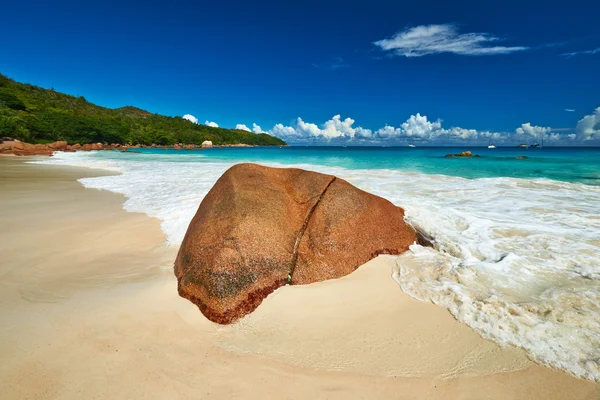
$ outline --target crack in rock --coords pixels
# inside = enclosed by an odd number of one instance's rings
[[[332,179],[328,183],[319,196],[314,204],[309,211],[300,230],[299,231],[295,242],[293,251],[291,264],[290,271],[287,278],[287,284],[292,284],[293,274],[297,263],[298,257],[298,249],[302,238],[310,220],[315,210],[324,196],[326,192],[331,185],[336,179],[336,177],[332,177]]]

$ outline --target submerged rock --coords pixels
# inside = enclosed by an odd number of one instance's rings
[[[231,323],[255,309],[269,293],[286,284],[305,284],[344,276],[379,254],[400,254],[416,241],[416,233],[404,220],[404,210],[384,199],[363,191],[336,177],[298,169],[282,169],[265,167],[253,164],[238,164],[225,172],[206,196],[189,226],[175,262],[179,294],[196,304],[207,318],[217,323]]]

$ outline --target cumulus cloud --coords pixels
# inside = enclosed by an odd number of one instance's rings
[[[401,125],[402,130],[405,135],[409,137],[427,138],[431,136],[433,132],[441,129],[441,121],[439,120],[432,122],[428,121],[427,116],[421,116],[418,112],[417,115],[411,115],[409,119]]]
[[[251,132],[250,128],[249,128],[244,124],[237,124],[235,128],[235,129],[240,130]]]
[[[574,139],[577,135],[573,134],[562,135],[555,132],[551,132],[552,128],[549,127],[535,126],[528,122],[523,124],[515,130],[518,140],[526,142],[530,142],[531,140],[538,141],[542,140],[545,142],[552,142],[559,141],[570,140]]]
[[[419,113],[411,116],[397,127],[387,125],[374,131],[355,125],[354,119],[350,118],[342,119],[341,115],[336,115],[331,119],[320,125],[298,118],[293,126],[276,125],[266,133],[279,137],[292,143],[304,143],[319,140],[326,142],[340,141],[373,142],[404,142],[459,143],[467,141],[474,143],[486,144],[490,141],[501,144],[511,145],[521,143],[531,143],[540,141],[543,136],[544,142],[562,142],[572,140],[579,136],[575,134],[561,134],[554,132],[549,127],[535,126],[528,122],[523,124],[512,132],[501,132],[483,131],[459,127],[443,128],[441,119],[431,120],[425,115]],[[582,133],[579,135],[595,137],[599,134],[600,106],[594,115],[585,117],[578,125]]]
[[[442,134],[450,140],[466,140],[487,139],[495,141],[501,141],[503,137],[503,134],[498,132],[480,131],[473,129],[467,129],[459,127],[454,127],[454,128],[442,130]]]
[[[385,127],[379,129],[375,132],[375,136],[379,138],[393,138],[398,137],[400,136],[402,132],[400,128],[396,128],[392,126],[388,125],[383,126]]]
[[[371,130],[353,126],[355,120],[348,118],[342,120],[340,115],[335,115],[333,118],[327,121],[320,127],[317,124],[306,122],[301,118],[297,119],[295,126],[285,126],[278,124],[271,130],[267,133],[283,138],[294,139],[302,138],[307,139],[322,139],[326,140],[339,139],[352,139],[356,137],[363,138],[367,138],[372,136]]]
[[[389,51],[396,55],[408,57],[417,57],[441,53],[451,53],[461,55],[470,55],[475,56],[505,54],[527,50],[526,46],[514,46],[510,47],[493,45],[502,39],[486,33],[459,33],[455,25],[451,24],[442,24],[440,25],[422,25],[405,29],[389,38],[376,41],[373,43],[384,51]]]
[[[205,121],[205,125],[212,127],[218,127],[220,126],[216,123],[211,121],[206,120],[208,121]]]
[[[285,126],[279,122],[268,132],[270,135],[278,137],[286,140],[307,139],[307,138],[303,136],[301,132],[300,132],[295,128],[291,126]]]
[[[494,133],[486,131],[478,131],[474,129],[467,129],[459,127],[453,127],[449,129],[442,128],[442,120],[430,121],[427,116],[417,113],[416,115],[412,115],[403,123],[397,128],[387,125],[374,132],[376,137],[390,139],[404,139],[413,141],[448,140],[446,141],[485,139],[489,138],[494,139],[500,139],[502,135],[499,133]]]
[[[278,123],[269,133],[273,135],[289,139],[322,139],[326,140],[345,139],[352,140],[373,139],[382,138],[386,139],[409,138],[413,138],[427,139],[431,137],[434,131],[442,129],[440,120],[433,122],[428,121],[427,117],[418,114],[410,117],[407,121],[397,128],[388,125],[374,132],[360,126],[355,126],[355,120],[351,118],[342,119],[341,115],[336,115],[332,118],[320,126],[316,124],[304,121],[301,117],[297,119],[295,126],[284,126]]]
[[[578,122],[575,130],[578,138],[584,141],[592,140],[596,139],[600,139],[600,107],[595,109],[593,114],[587,115],[580,120]]]
[[[192,122],[196,124],[198,124],[198,119],[194,116],[190,114],[185,114],[182,118]]]
[[[255,123],[253,123],[253,127],[252,130],[253,132],[258,134],[260,133],[264,133],[261,127]]]
[[[529,122],[523,124],[515,130],[516,134],[523,138],[538,138],[547,133],[551,131],[550,127],[533,126]]]

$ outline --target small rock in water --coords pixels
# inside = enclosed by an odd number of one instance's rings
[[[465,151],[460,153],[456,153],[446,154],[445,157],[448,158],[459,157],[466,158],[475,157],[479,157],[479,155],[473,155],[471,151]]]

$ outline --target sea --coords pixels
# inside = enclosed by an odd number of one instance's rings
[[[85,187],[123,193],[127,198],[124,207],[128,211],[145,213],[160,220],[169,245],[178,246],[201,201],[222,173],[236,163],[251,162],[276,167],[297,167],[338,176],[360,188],[383,197],[405,209],[406,221],[433,240],[434,248],[413,245],[408,253],[398,258],[392,275],[403,291],[420,300],[432,302],[447,309],[456,319],[468,325],[482,336],[503,346],[512,345],[524,349],[533,361],[565,371],[575,376],[600,382],[600,148],[531,148],[349,147],[288,147],[221,148],[191,150],[137,149],[133,152],[107,151],[60,153],[41,163],[90,167],[120,172],[116,175],[79,179]],[[469,150],[480,157],[466,158],[445,158],[446,154]]]

